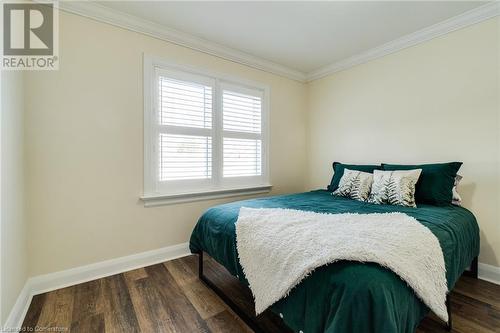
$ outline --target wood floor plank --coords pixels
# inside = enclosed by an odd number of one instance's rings
[[[147,278],[147,274],[144,268],[141,268],[137,269],[123,273],[126,280],[128,280],[132,281],[140,279]]]
[[[178,259],[170,261],[164,263],[164,265],[189,300],[196,309],[202,319],[206,319],[226,310],[227,306],[223,302],[215,293],[204,285],[198,278],[198,274],[194,267],[195,263],[194,262],[188,263],[186,260]]]
[[[77,322],[81,320],[95,315],[103,311],[99,307],[99,303],[101,291],[101,281],[97,280],[77,285],[73,287],[74,291],[73,309],[72,316],[72,321]]]
[[[176,282],[172,275],[168,271],[164,265],[154,265],[146,268],[149,277],[156,287],[158,292],[162,295],[162,303],[168,310],[174,324],[179,328],[178,332],[209,332],[208,326],[198,313]]]
[[[456,284],[454,290],[457,292],[488,304],[494,307],[500,311],[500,293],[498,289],[498,285],[485,281],[468,277],[462,277]]]
[[[142,279],[135,281],[134,289],[137,290],[137,294],[141,297],[138,299],[134,300],[134,307],[138,315],[139,322],[142,332],[155,332],[162,333],[181,332],[178,330],[183,328],[183,326],[179,327],[175,318],[175,314],[173,315],[169,312],[170,308],[164,306],[164,302],[160,293],[157,289],[153,282],[148,279]]]
[[[69,330],[72,320],[72,316],[74,296],[74,287],[67,287],[69,288],[64,288],[47,293],[45,301],[36,326],[42,330],[48,331],[49,329],[53,329],[59,328]]]
[[[145,303],[146,299],[143,292],[139,291],[136,282],[142,280],[134,273],[128,275],[129,271],[124,273],[125,280],[131,299],[141,332],[153,331],[153,320],[149,316],[150,310],[147,308]],[[144,276],[148,276],[143,268]]]
[[[225,310],[207,319],[207,323],[212,333],[232,333],[236,332],[247,333],[252,333],[253,331],[243,322],[233,314],[229,311]]]
[[[496,310],[490,305],[458,292],[452,294],[451,298],[452,308],[452,314],[458,318],[458,320],[463,320],[470,327],[474,327],[479,332],[494,332],[496,328],[500,332],[500,322],[499,318],[495,318],[494,313]],[[473,317],[468,315],[473,314]]]
[[[44,294],[36,295],[33,297],[25,318],[23,322],[22,327],[27,332],[34,331],[39,319],[41,313],[46,301],[47,294],[45,292]]]
[[[198,279],[197,272],[198,258],[194,255],[163,263],[35,296],[32,301],[23,324],[26,327],[67,327],[72,332],[106,332],[182,333],[207,332],[217,333],[236,332],[250,333],[251,329],[216,295],[202,282]],[[454,325],[453,333],[500,333],[500,286],[483,281],[462,276],[451,295],[452,314]],[[254,310],[251,292],[210,257],[204,261],[206,276],[235,301],[246,314],[252,315]],[[276,315],[267,310],[257,318],[257,323],[266,332],[291,332]],[[442,322],[431,315],[424,319],[417,329],[416,333],[447,333]]]
[[[115,332],[119,333],[126,332],[140,332],[140,330],[128,289],[123,274],[120,274],[104,278],[101,285],[103,298],[104,298],[104,312],[106,332]]]
[[[183,260],[173,260],[164,263],[165,266],[170,273],[174,278],[176,282],[179,286],[183,286],[194,282],[198,280],[197,271],[194,271],[190,264]]]
[[[105,321],[103,312],[98,314],[92,315],[87,317],[83,317],[79,320],[72,323],[71,328],[71,333],[90,333],[88,332],[97,333],[102,333],[106,332],[105,327]]]
[[[206,319],[224,311],[226,307],[222,300],[211,290],[206,287],[201,281],[197,280],[189,284],[181,286],[182,289],[188,299],[198,312],[202,319]]]

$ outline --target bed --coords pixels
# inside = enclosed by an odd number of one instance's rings
[[[428,314],[429,310],[415,295],[412,289],[394,273],[374,263],[365,263],[342,261],[318,268],[308,277],[292,290],[288,296],[274,304],[270,310],[282,317],[284,322],[295,332],[385,332],[389,333],[414,332],[421,320]],[[285,208],[326,213],[369,213],[402,212],[414,217],[437,237],[442,248],[446,266],[448,287],[451,290],[458,279],[469,266],[475,262],[477,268],[477,257],[479,253],[479,229],[474,215],[465,208],[451,205],[441,207],[421,204],[416,208],[386,205],[377,205],[341,197],[332,196],[330,191],[318,190],[309,192],[240,201],[217,206],[209,209],[201,216],[193,231],[190,241],[190,249],[192,253],[207,253],[243,283],[247,284],[242,268],[239,263],[236,245],[235,225],[240,207],[265,208]]]

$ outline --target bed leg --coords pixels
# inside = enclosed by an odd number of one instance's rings
[[[471,277],[477,279],[478,277],[478,257],[475,257],[472,261],[470,267],[470,269],[465,271],[463,274],[465,276]]]
[[[447,294],[446,299],[446,304],[448,315],[448,321],[446,324],[446,329],[447,331],[451,331],[452,329],[452,320],[451,307],[450,298],[450,294]]]
[[[476,256],[473,260],[471,264],[471,276],[477,279],[478,277],[478,257]]]

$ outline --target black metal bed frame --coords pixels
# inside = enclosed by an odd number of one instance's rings
[[[218,295],[238,316],[256,333],[265,333],[260,327],[255,320],[255,317],[250,316],[244,311],[229,297],[218,287],[206,277],[203,273],[203,250],[197,253],[199,254],[198,271],[200,280],[202,281]]]
[[[466,270],[463,274],[464,276],[468,276],[477,279],[478,277],[478,257],[476,256],[473,260],[470,266],[470,270]],[[452,330],[452,322],[451,309],[450,298],[450,294],[447,294],[446,301],[446,305],[449,319],[446,325],[447,330],[450,331]]]
[[[198,268],[199,278],[210,288],[233,310],[254,332],[259,333],[265,333],[260,327],[256,321],[255,318],[250,316],[241,309],[237,304],[233,302],[231,298],[227,296],[224,292],[206,277],[203,272],[203,251],[198,252],[199,259]],[[469,270],[465,271],[463,275],[478,279],[478,257],[475,257],[472,262]],[[450,293],[448,293],[446,297],[446,305],[449,319],[447,323],[445,323],[446,329],[451,332],[452,328],[452,321],[451,310]]]

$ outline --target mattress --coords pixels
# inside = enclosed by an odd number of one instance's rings
[[[429,310],[416,296],[411,288],[393,272],[374,263],[365,263],[341,261],[318,268],[291,291],[288,296],[271,306],[270,310],[280,315],[288,326],[294,331],[307,333],[318,332],[385,332],[389,333],[413,332]],[[450,290],[464,271],[479,253],[479,229],[474,215],[465,208],[451,205],[442,207],[427,205],[420,205],[416,208],[387,205],[377,205],[341,197],[332,196],[329,191],[320,190],[308,192],[240,201],[212,207],[201,216],[192,233],[190,241],[190,250],[194,253],[204,251],[222,265],[243,283],[247,283],[238,260],[236,245],[235,225],[240,207],[267,208],[285,208],[327,213],[370,213],[403,212],[415,218],[437,237],[443,251],[447,273],[448,286]]]

